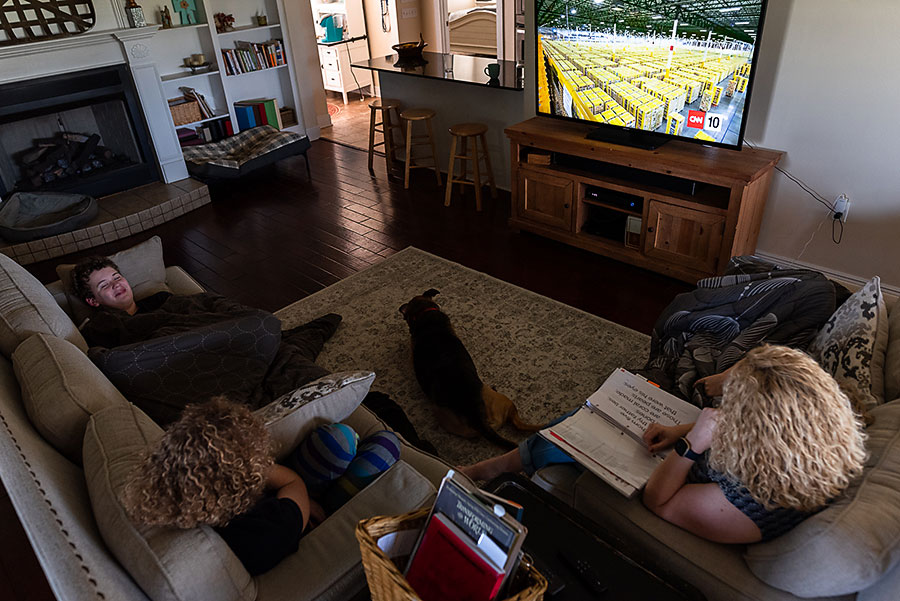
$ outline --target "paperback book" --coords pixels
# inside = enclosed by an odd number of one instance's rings
[[[695,422],[701,409],[678,398],[638,375],[619,368],[599,387],[572,416],[557,424],[540,431],[540,435],[557,445],[582,465],[626,496],[631,497],[645,485],[651,474],[664,458],[664,454],[651,454],[642,440],[643,433],[651,423],[656,422],[665,425],[679,425]]]

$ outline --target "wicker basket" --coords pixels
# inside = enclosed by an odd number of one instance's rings
[[[424,525],[430,511],[426,508],[398,516],[378,516],[360,521],[356,529],[356,536],[359,542],[362,559],[372,601],[420,601],[419,597],[405,579],[397,565],[377,546],[377,540],[382,536],[402,530],[420,530]],[[515,580],[510,588],[519,592],[507,598],[506,601],[537,601],[542,599],[547,586],[547,581],[532,565],[526,564],[517,573]]]
[[[187,100],[182,97],[167,100],[173,120],[175,126],[179,126],[200,121],[202,118],[199,103],[195,100]]]

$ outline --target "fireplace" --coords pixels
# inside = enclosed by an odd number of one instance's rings
[[[12,83],[0,86],[0,196],[15,190],[45,190],[75,192],[100,197],[155,181],[159,178],[148,130],[128,69],[124,64]]]

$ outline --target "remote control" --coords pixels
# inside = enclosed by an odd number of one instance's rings
[[[582,582],[590,591],[596,595],[606,593],[607,587],[599,574],[587,560],[575,557],[566,552],[560,552],[559,554],[568,566],[572,569]]]

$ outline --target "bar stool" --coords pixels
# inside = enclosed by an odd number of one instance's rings
[[[395,115],[399,114],[400,101],[393,99],[377,98],[368,105],[370,109],[370,124],[368,154],[368,170],[373,173],[373,158],[375,154],[385,157],[387,173],[390,177],[394,163],[398,160],[395,154],[397,147],[393,140],[393,129],[400,129],[401,141],[403,136],[398,116],[394,122],[391,112],[393,110]],[[375,132],[382,133],[382,142],[375,143]],[[376,114],[381,111],[381,121],[376,122]],[[374,150],[380,146],[385,147],[383,152]]]
[[[442,184],[441,176],[437,165],[436,150],[432,127],[432,120],[436,114],[434,110],[421,108],[404,109],[400,114],[400,118],[406,129],[406,142],[404,176],[404,188],[409,189],[409,178],[411,169],[433,167],[438,186]],[[411,155],[413,146],[427,146],[431,146],[431,154],[432,166],[413,164]],[[417,121],[424,121],[427,127],[427,133],[420,135],[412,135],[413,125]],[[422,156],[415,159],[419,161],[430,157]],[[416,140],[427,140],[425,141],[414,141]]]
[[[475,190],[476,204],[476,211],[482,211],[481,194],[482,181],[479,162],[478,141],[480,140],[492,198],[497,198],[496,189],[489,155],[485,141],[486,125],[479,123],[464,123],[451,126],[449,132],[453,137],[451,144],[448,178],[444,206],[450,206],[452,187],[453,183],[459,183],[461,191],[463,185],[473,185]],[[461,179],[454,179],[455,159],[461,159]],[[469,161],[471,161],[473,169],[473,180],[466,179]],[[473,138],[472,143],[472,155],[468,157],[467,148],[469,138]],[[462,154],[456,154],[458,142],[462,149]]]

